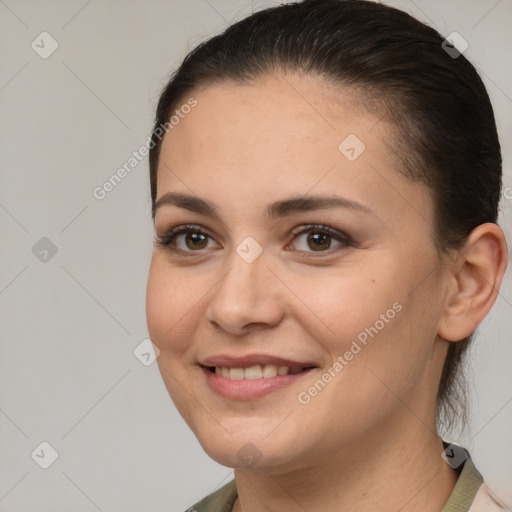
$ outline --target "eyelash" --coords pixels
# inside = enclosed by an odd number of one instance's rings
[[[319,257],[332,254],[332,252],[346,248],[354,245],[354,241],[347,235],[326,225],[316,224],[311,224],[294,229],[291,234],[294,237],[291,243],[297,239],[300,235],[311,232],[315,232],[328,235],[342,245],[334,249],[330,248],[324,251],[298,251],[307,254],[313,257]],[[174,253],[187,254],[191,256],[199,254],[204,250],[184,250],[171,245],[175,240],[178,235],[191,233],[202,234],[212,239],[209,233],[200,226],[192,224],[186,224],[174,227],[161,235],[155,237],[155,245],[166,249]]]

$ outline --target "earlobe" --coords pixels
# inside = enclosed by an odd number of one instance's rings
[[[439,323],[438,334],[441,338],[450,341],[459,341],[470,335],[482,321],[489,311],[496,300],[504,273],[507,266],[508,257],[505,237],[500,227],[492,223],[486,223],[478,226],[471,232],[453,265],[451,276],[453,284],[447,292],[446,304]]]

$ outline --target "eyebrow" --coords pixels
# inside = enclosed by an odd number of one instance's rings
[[[337,196],[311,195],[306,196],[299,196],[273,202],[266,207],[270,218],[284,217],[296,213],[323,210],[334,208],[342,208],[349,209],[376,216],[375,214],[369,207],[358,202]],[[164,206],[176,206],[183,209],[206,216],[220,219],[220,215],[216,206],[211,202],[192,195],[169,192],[160,197],[156,202],[153,209],[153,218],[158,209]]]

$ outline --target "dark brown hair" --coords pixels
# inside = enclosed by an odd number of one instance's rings
[[[393,124],[394,131],[391,143],[401,172],[411,178],[427,185],[432,193],[435,215],[432,233],[438,249],[443,252],[459,248],[473,228],[480,224],[497,221],[498,207],[501,190],[501,153],[492,106],[481,78],[471,63],[462,54],[455,58],[445,50],[444,39],[437,31],[402,11],[376,2],[363,0],[305,0],[259,11],[227,28],[224,32],[202,43],[189,53],[164,88],[158,103],[150,153],[150,179],[153,214],[157,191],[157,169],[162,140],[158,128],[169,121],[172,112],[196,87],[227,80],[244,83],[266,74],[293,72],[320,77],[331,86],[355,90],[368,106]],[[450,344],[438,391],[438,420],[447,428],[464,422],[466,413],[465,388],[461,370],[464,355],[472,336]]]

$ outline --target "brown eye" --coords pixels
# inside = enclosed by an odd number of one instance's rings
[[[308,253],[331,253],[337,249],[343,249],[352,245],[352,239],[343,233],[328,226],[318,225],[310,225],[302,228],[302,230],[294,234],[294,239],[291,245],[297,250]]]
[[[187,233],[185,237],[185,243],[188,248],[193,250],[198,249],[203,249],[207,246],[208,240],[208,236],[201,233]]]
[[[320,250],[325,250],[330,248],[331,244],[331,239],[330,235],[319,232],[313,232],[308,235],[307,239],[308,247],[315,251]]]
[[[180,225],[156,237],[154,242],[158,246],[163,247],[172,251],[180,251],[183,253],[199,252],[205,249],[213,248],[218,246],[210,235],[199,226],[191,225]]]

